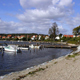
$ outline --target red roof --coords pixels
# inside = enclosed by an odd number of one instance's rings
[[[3,36],[2,39],[5,39],[6,37],[7,36]]]
[[[7,38],[9,38],[13,35],[7,35]]]
[[[73,37],[73,35],[64,35],[64,37]]]

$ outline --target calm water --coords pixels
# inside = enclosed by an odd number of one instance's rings
[[[29,50],[23,50],[22,53],[4,52],[4,53],[3,55],[0,51],[0,76],[5,74],[9,74],[8,73],[22,70],[32,66],[37,65],[42,63],[53,59],[56,58],[67,55],[68,54],[73,50],[67,49],[60,49],[56,48],[58,49],[52,48],[45,48],[41,50],[37,49],[33,50],[35,49],[31,49],[31,51]]]

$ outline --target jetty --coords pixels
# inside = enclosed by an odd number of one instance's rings
[[[66,49],[77,48],[78,46],[79,45],[69,44],[53,44],[49,43],[51,44],[45,44],[47,43],[44,44],[40,43],[39,46],[40,44],[42,48],[61,48]],[[17,46],[24,47],[29,47],[29,44],[25,44],[27,45],[19,45]]]
[[[73,48],[77,48],[79,46],[74,46],[62,45],[44,45],[45,48],[64,48],[68,49]]]

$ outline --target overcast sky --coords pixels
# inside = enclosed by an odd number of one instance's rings
[[[59,30],[60,33],[65,34],[72,34],[72,32],[73,28],[74,28],[80,25],[80,1],[78,0],[0,0],[0,33],[33,33],[44,34],[48,34],[48,31],[49,29],[52,25],[52,23],[56,22],[58,26]]]

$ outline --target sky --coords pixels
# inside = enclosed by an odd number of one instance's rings
[[[51,28],[53,23],[56,22],[58,26],[59,32],[60,33],[69,35],[72,34],[72,30],[76,27],[80,25],[80,9],[79,11],[80,5],[80,0],[0,0],[0,33],[7,33],[5,34],[14,33],[33,33],[44,34],[48,34],[49,28]]]

